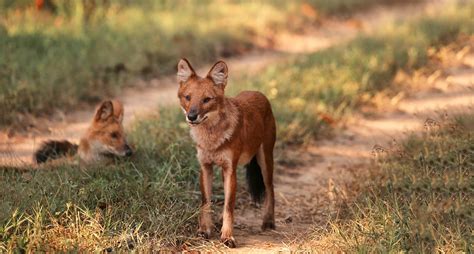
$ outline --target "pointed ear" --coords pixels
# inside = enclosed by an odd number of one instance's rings
[[[184,83],[192,77],[196,75],[195,71],[194,70],[191,65],[187,59],[183,58],[178,62],[177,69],[177,78],[179,83],[182,84]]]
[[[212,67],[207,75],[207,77],[211,79],[217,85],[221,85],[225,86],[227,82],[228,72],[228,68],[225,62],[221,61],[217,61],[219,62],[215,63],[213,67]]]
[[[95,114],[94,120],[97,122],[106,120],[113,115],[113,103],[110,101],[105,101],[101,103],[97,110]]]
[[[115,118],[121,123],[123,122],[124,112],[123,104],[120,101],[116,100],[112,100],[113,108],[113,114],[114,118]]]

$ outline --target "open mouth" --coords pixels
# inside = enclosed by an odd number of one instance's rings
[[[188,121],[188,123],[194,126],[198,125],[207,119],[208,117],[206,114],[203,118],[198,121]]]

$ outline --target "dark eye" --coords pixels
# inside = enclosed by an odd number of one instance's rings
[[[207,103],[213,98],[207,97],[203,99],[203,103]]]
[[[185,98],[187,101],[190,101],[191,97],[190,95],[186,95]]]
[[[111,138],[115,139],[119,138],[119,133],[118,132],[115,132],[111,133],[110,137],[111,135]]]

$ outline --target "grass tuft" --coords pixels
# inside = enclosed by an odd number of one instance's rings
[[[464,115],[443,124],[441,130],[432,130],[420,136],[414,135],[407,138],[402,144],[401,151],[381,161],[371,172],[368,182],[359,182],[363,189],[352,203],[347,204],[350,208],[346,217],[333,222],[331,232],[323,237],[329,239],[330,245],[347,252],[463,252],[468,253],[472,252],[472,231],[473,205],[472,198],[474,194],[472,186],[474,158],[474,115]]]

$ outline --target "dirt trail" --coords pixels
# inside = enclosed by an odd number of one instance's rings
[[[250,207],[243,201],[238,204],[236,220],[237,229],[235,235],[240,248],[228,251],[238,253],[270,253],[281,252],[285,253],[297,249],[302,240],[310,236],[312,227],[323,227],[327,226],[328,219],[334,211],[333,207],[335,199],[343,197],[346,185],[354,176],[353,172],[363,168],[369,164],[373,156],[396,148],[396,141],[401,139],[407,133],[437,126],[436,122],[441,123],[446,115],[462,112],[474,112],[474,42],[472,39],[465,49],[470,49],[470,53],[440,69],[442,75],[431,81],[426,81],[431,83],[402,100],[395,106],[378,112],[375,116],[370,117],[361,115],[349,122],[343,132],[338,134],[334,139],[322,141],[301,151],[294,152],[296,156],[308,162],[293,167],[278,165],[275,179],[277,231],[260,232],[261,214],[260,209]]]
[[[292,34],[286,33],[275,35],[274,46],[268,49],[250,53],[242,56],[226,59],[231,73],[231,78],[237,78],[244,75],[255,73],[267,66],[288,58],[289,54],[307,53],[314,52],[346,41],[356,36],[359,31],[369,32],[377,28],[386,21],[409,15],[411,16],[422,13],[438,5],[441,1],[430,1],[430,3],[406,5],[389,8],[379,7],[367,12],[363,12],[357,15],[353,19],[346,21],[336,19],[332,20],[325,20],[320,27],[312,29],[305,34]],[[93,115],[93,109],[88,109],[54,116],[50,119],[35,119],[32,128],[26,133],[17,133],[10,131],[0,131],[0,166],[31,166],[33,152],[44,140],[53,139],[66,139],[77,142],[86,130]],[[176,83],[173,75],[146,82],[140,81],[132,88],[125,89],[118,98],[125,104],[125,124],[128,125],[140,116],[155,112],[158,106],[176,103]],[[197,72],[204,73],[210,66],[206,66]]]
[[[244,55],[225,59],[229,67],[231,79],[254,74],[271,64],[287,59],[290,54],[314,52],[332,45],[346,41],[354,37],[360,28],[348,26],[344,22],[334,21],[327,21],[324,26],[305,35],[285,34],[276,36],[274,48],[255,51]],[[35,119],[32,128],[26,133],[15,133],[11,136],[11,131],[0,131],[0,166],[33,166],[32,156],[34,151],[44,140],[53,139],[66,139],[77,143],[81,136],[86,130],[93,116],[93,108],[69,113],[67,115],[61,114],[51,117],[53,119]],[[139,79],[133,87],[125,89],[118,98],[124,103],[125,111],[124,123],[127,126],[141,116],[155,112],[159,106],[178,103],[176,96],[177,92],[177,85],[174,74],[165,77],[145,82]],[[198,69],[198,74],[205,75],[211,65]],[[288,38],[294,38],[299,43],[287,44]],[[329,34],[327,27],[331,26],[332,30]]]
[[[473,110],[474,99],[474,45],[471,41],[471,52],[442,68],[441,75],[431,81],[430,85],[402,100],[396,105],[369,117],[362,115],[349,121],[342,132],[333,139],[320,141],[316,144],[288,154],[287,161],[306,161],[302,164],[278,164],[275,175],[276,211],[277,231],[260,232],[261,209],[249,207],[247,199],[239,197],[236,208],[235,236],[239,249],[224,249],[215,240],[215,250],[242,253],[265,253],[288,252],[297,248],[301,239],[307,238],[313,227],[325,227],[332,213],[334,202],[338,192],[344,191],[345,185],[353,176],[353,172],[365,166],[370,161],[374,147],[389,149],[393,139],[398,139],[406,132],[422,128],[427,118],[436,119],[439,111]],[[373,9],[370,13],[360,14],[350,21],[326,20],[321,27],[306,35],[279,35],[274,48],[227,60],[232,77],[256,73],[263,68],[287,58],[288,54],[313,52],[345,41],[355,36],[361,29],[365,32],[369,32],[387,20],[403,16],[410,16],[414,13],[422,13],[421,9],[434,8],[439,1],[433,3]],[[16,135],[10,138],[6,132],[0,132],[0,165],[19,165],[30,164],[33,151],[43,139],[66,139],[77,140],[86,129],[92,114],[91,110],[72,113],[60,120],[48,121],[46,130],[40,130],[29,135]],[[155,80],[133,89],[126,89],[120,99],[125,103],[126,117],[126,125],[141,115],[154,112],[158,106],[176,103],[176,83],[173,75]],[[203,73],[209,68],[206,66],[197,72]]]

